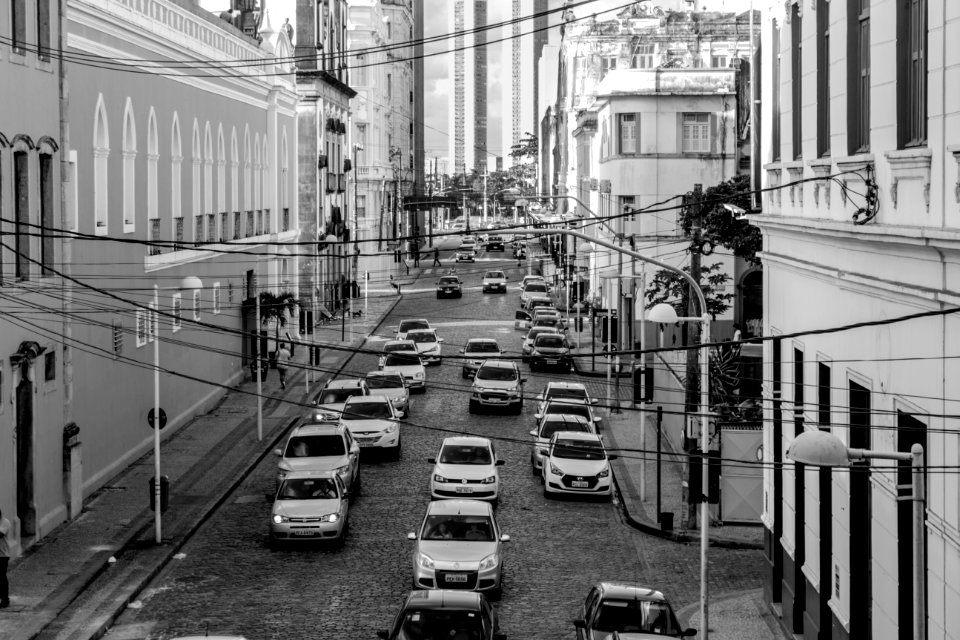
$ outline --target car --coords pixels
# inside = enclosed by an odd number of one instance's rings
[[[427,459],[434,465],[430,483],[431,499],[465,498],[489,501],[496,505],[499,499],[500,478],[497,467],[503,465],[505,461],[497,459],[492,442],[486,437],[452,436],[444,439],[436,456]]]
[[[585,385],[579,382],[571,382],[549,381],[541,394],[537,409],[537,414],[542,414],[546,405],[550,400],[559,399],[568,399],[589,404],[596,404],[597,400],[590,397]]]
[[[498,251],[502,252],[505,250],[504,245],[504,241],[502,236],[498,235],[490,234],[486,240],[486,249],[488,252],[493,251]]]
[[[475,250],[472,248],[462,246],[456,250],[455,257],[455,262],[475,262]]]
[[[550,327],[555,329],[559,333],[564,333],[566,329],[559,315],[540,315],[532,318],[530,325],[531,328],[536,327]]]
[[[511,539],[500,531],[491,504],[477,500],[443,500],[429,503],[424,517],[418,531],[408,533],[408,539],[416,542],[412,557],[413,573],[413,587],[419,589],[459,589],[484,592],[492,600],[500,599],[502,591],[503,544]]]
[[[595,426],[588,418],[573,414],[549,414],[537,423],[537,427],[528,433],[535,438],[531,451],[531,463],[533,475],[540,475],[542,470],[543,458],[546,454],[549,441],[553,434],[559,431],[578,431],[596,433]]]
[[[427,640],[435,638],[481,640],[507,640],[507,636],[499,631],[499,621],[496,611],[481,593],[459,590],[437,589],[428,591],[420,590],[411,591],[406,597],[403,605],[389,629],[377,631],[377,637],[383,640]]]
[[[464,219],[457,219],[451,224],[450,228],[453,230],[462,230],[466,228],[467,224]]]
[[[446,275],[439,278],[437,285],[436,295],[437,299],[444,297],[449,297],[462,298],[462,284],[458,277],[454,275]]]
[[[488,338],[474,338],[468,340],[464,348],[458,352],[465,356],[462,368],[462,378],[468,378],[474,376],[478,368],[486,360],[492,358],[499,358],[503,353],[496,340]]]
[[[616,455],[607,455],[599,434],[569,431],[559,431],[552,435],[543,457],[541,478],[545,498],[561,494],[578,494],[611,499],[613,494],[609,461],[616,459]]]
[[[602,418],[594,412],[592,405],[585,402],[585,401],[572,398],[555,398],[542,403],[538,406],[538,411],[534,416],[535,421],[539,424],[543,417],[552,414],[572,414],[582,416],[586,418],[596,426],[596,432],[600,432],[602,428]]]
[[[274,495],[269,527],[270,541],[306,541],[327,540],[334,541],[342,545],[348,531],[350,495],[336,471],[296,471],[287,475]]]
[[[440,364],[441,358],[441,343],[445,340],[437,336],[435,329],[425,329],[423,330],[412,330],[407,333],[407,338],[413,342],[422,360],[425,364]]]
[[[392,404],[387,397],[380,395],[349,398],[342,409],[341,424],[345,425],[351,434],[362,449],[380,449],[394,460],[399,460],[402,446],[402,440],[397,416]]]
[[[397,340],[406,340],[408,331],[416,330],[431,329],[430,322],[426,319],[421,318],[419,319],[405,319],[401,321],[398,327],[395,338]]]
[[[313,403],[316,409],[312,412],[317,421],[338,421],[344,404],[348,398],[355,396],[366,396],[370,393],[364,380],[353,378],[342,378],[328,381],[314,398]]]
[[[527,284],[531,282],[539,282],[545,285],[543,286],[548,286],[544,277],[540,275],[527,275],[522,278],[519,288],[522,290]]]
[[[569,344],[566,338],[562,334],[542,333],[535,337],[528,359],[531,371],[546,368],[558,369],[564,372],[568,372],[572,369],[573,365]]]
[[[485,271],[482,281],[482,293],[495,292],[507,293],[507,282],[508,278],[504,272],[500,270]]]
[[[521,338],[522,342],[521,347],[521,358],[522,362],[527,363],[530,355],[533,350],[533,345],[537,336],[544,334],[548,334],[562,336],[557,332],[555,328],[547,327],[530,328],[525,335]]]
[[[578,640],[603,640],[616,637],[634,639],[672,637],[687,637],[697,635],[697,630],[693,628],[682,629],[670,604],[662,592],[649,587],[623,582],[601,582],[590,588],[577,617],[573,622]]]
[[[526,303],[523,308],[529,313],[533,314],[536,309],[541,307],[554,308],[554,302],[550,296],[537,293],[533,293],[528,296]]]
[[[521,290],[520,299],[521,306],[526,306],[529,299],[532,295],[536,294],[544,297],[548,297],[548,289],[545,282],[532,281],[525,284]]]
[[[405,418],[410,416],[410,392],[402,374],[394,372],[374,371],[367,373],[364,379],[368,389],[373,394],[385,396],[390,400],[398,416]]]
[[[387,354],[397,352],[418,353],[415,343],[410,340],[390,340],[384,343],[381,356],[380,355],[378,365],[381,369],[384,365]]]
[[[346,427],[338,423],[304,423],[294,428],[283,447],[274,450],[274,454],[279,457],[276,485],[278,489],[289,473],[304,471],[324,472],[335,471],[340,477],[346,489],[354,494],[359,494],[361,481],[359,462],[360,447]]]
[[[491,359],[485,361],[477,370],[471,390],[471,395],[468,406],[470,413],[475,413],[481,408],[505,408],[512,409],[515,414],[519,415],[523,408],[523,389],[526,379],[521,377],[518,367],[513,361],[496,359]]]
[[[419,354],[405,351],[388,353],[385,357],[381,371],[387,373],[397,373],[403,376],[405,383],[411,392],[424,393],[426,389],[425,369]]]

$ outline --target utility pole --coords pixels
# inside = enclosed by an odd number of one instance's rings
[[[692,197],[688,205],[688,211],[693,212],[690,268],[690,276],[699,286],[701,274],[701,255],[702,211],[702,185],[698,183],[694,185]],[[700,349],[688,349],[686,364],[685,399],[685,429],[690,430],[689,417],[699,410],[699,359]],[[699,501],[695,499],[700,488],[693,483],[692,470],[696,463],[691,458],[688,468],[688,528],[695,529],[697,525],[697,509]],[[687,315],[692,317],[707,314],[707,309],[697,310],[697,298],[688,283],[687,304]],[[699,344],[701,326],[698,322],[686,323],[690,344]],[[704,495],[699,498],[704,501],[708,498]],[[700,437],[706,437],[705,433]]]

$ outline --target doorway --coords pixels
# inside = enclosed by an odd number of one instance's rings
[[[16,454],[17,470],[16,479],[17,517],[20,523],[20,538],[33,537],[36,533],[36,510],[34,500],[34,473],[33,464],[34,442],[33,407],[33,382],[23,375],[16,389]]]
[[[914,520],[912,494],[912,462],[898,462],[897,477],[898,493],[897,511],[898,557],[898,639],[903,640],[913,639],[914,591],[913,573],[914,569],[913,559],[914,537],[913,526]],[[913,444],[919,444],[928,452],[926,425],[909,413],[897,411],[897,451],[909,453]],[[923,575],[926,576],[926,557],[923,557]],[[926,469],[924,469],[924,483],[926,480]]]
[[[848,588],[850,592],[850,637],[870,638],[872,631],[871,611],[872,595],[872,538],[871,533],[872,513],[870,479],[871,472],[868,460],[852,464],[849,468],[850,477],[849,534],[850,573]],[[850,424],[849,448],[870,448],[871,404],[870,390],[850,380],[849,387]]]

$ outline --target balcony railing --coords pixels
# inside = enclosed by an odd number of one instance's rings
[[[237,240],[241,238],[241,224],[242,220],[240,212],[233,212],[234,219],[233,220],[233,239]]]
[[[271,231],[271,218],[269,209],[264,209],[263,222],[263,227],[262,232],[269,234]]]
[[[220,217],[220,242],[225,242],[229,240],[229,234],[230,230],[229,221],[229,212],[221,212]]]
[[[159,242],[160,236],[160,218],[151,218],[149,221],[149,242],[150,242],[148,255],[152,256],[162,254],[161,247],[155,244]]]
[[[174,219],[175,233],[175,238],[174,249],[178,251],[184,249],[184,220],[181,216]]]
[[[206,216],[207,220],[206,239],[208,243],[213,243],[217,241],[217,233],[216,214],[211,213]]]
[[[205,238],[204,233],[204,218],[202,214],[195,217],[195,228],[194,241],[196,244],[203,243]]]
[[[255,227],[255,222],[254,211],[250,210],[246,212],[246,216],[245,237],[251,237],[254,235]]]
[[[263,210],[256,210],[256,228],[255,235],[259,236],[263,234]]]

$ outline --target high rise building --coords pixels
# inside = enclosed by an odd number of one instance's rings
[[[487,152],[487,59],[486,44],[487,0],[455,0],[449,18],[449,31],[457,35],[450,40],[454,54],[450,57],[450,77],[453,83],[453,90],[450,94],[448,112],[449,131],[448,154],[453,161],[454,173],[465,173],[472,169],[482,170]]]

